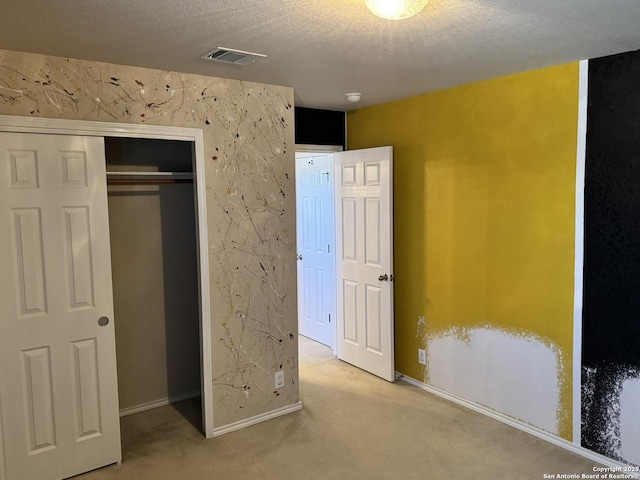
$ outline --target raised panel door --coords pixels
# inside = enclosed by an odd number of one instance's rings
[[[0,427],[5,456],[6,480],[31,480],[62,479],[121,460],[109,239],[103,139],[99,137],[0,133],[0,265],[0,357]],[[100,316],[110,319],[103,327],[97,323]]]

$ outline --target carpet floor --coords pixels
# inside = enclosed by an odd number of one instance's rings
[[[391,384],[336,359],[328,348],[301,337],[300,344],[300,388],[303,410],[210,440],[203,438],[200,425],[200,406],[197,398],[122,418],[123,464],[102,468],[74,478],[84,480],[253,479],[322,480],[462,479],[487,480],[503,479],[516,480],[543,479],[545,474],[592,474],[595,463],[502,423],[459,406],[400,381]]]

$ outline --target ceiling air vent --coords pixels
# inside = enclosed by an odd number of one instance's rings
[[[218,47],[217,49],[206,54],[203,58],[211,60],[239,65],[243,65],[254,62],[262,58],[266,58],[266,55],[221,47]]]

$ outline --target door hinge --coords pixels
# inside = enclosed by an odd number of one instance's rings
[[[330,253],[330,244],[328,244],[327,249],[328,253]]]
[[[330,324],[331,322],[331,314],[328,314],[329,322]]]

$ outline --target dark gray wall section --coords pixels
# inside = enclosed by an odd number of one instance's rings
[[[338,145],[345,148],[345,112],[328,110],[315,109],[300,107],[295,107],[295,144],[320,145]]]
[[[625,379],[638,377],[640,362],[640,247],[640,51],[636,51],[589,61],[589,83],[585,196],[585,235],[582,364],[582,446],[614,459],[624,461],[620,456],[620,397]]]
[[[640,366],[640,258],[640,51],[591,60],[589,64],[589,81],[585,205],[585,239],[583,329],[583,365],[595,366],[603,362]]]

